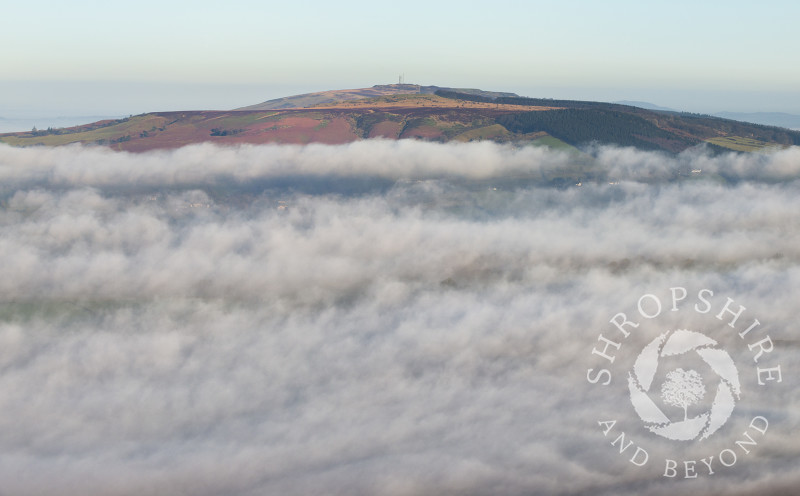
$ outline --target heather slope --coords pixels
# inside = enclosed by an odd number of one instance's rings
[[[415,139],[440,142],[457,141],[489,141],[520,144],[545,143],[580,148],[595,144],[607,144],[676,153],[702,144],[716,150],[765,151],[800,144],[800,132],[777,127],[745,123],[711,116],[650,110],[632,106],[609,103],[520,97],[507,93],[410,85],[383,85],[365,89],[332,91],[289,97],[237,110],[157,112],[69,128],[0,134],[0,141],[15,146],[56,146],[74,143],[103,146],[118,150],[141,152],[156,149],[171,149],[195,143],[208,142],[227,145],[248,144],[340,144],[365,139]],[[255,108],[281,106],[286,108]]]

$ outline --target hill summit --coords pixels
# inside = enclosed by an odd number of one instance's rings
[[[267,110],[297,108],[303,108],[346,101],[367,99],[402,94],[434,94],[438,91],[445,90],[491,98],[506,97],[518,97],[515,93],[485,91],[480,89],[462,88],[450,88],[435,86],[428,86],[412,84],[389,84],[385,85],[377,85],[367,88],[336,90],[332,90],[296,95],[270,100],[254,105],[239,108],[234,110]]]

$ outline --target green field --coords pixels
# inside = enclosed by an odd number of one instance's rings
[[[482,140],[499,138],[507,135],[510,133],[504,127],[498,124],[494,124],[492,125],[486,126],[473,129],[463,132],[455,136],[454,140],[461,141]]]
[[[737,151],[747,152],[760,151],[767,151],[779,148],[779,146],[773,143],[769,143],[755,139],[737,136],[728,136],[726,137],[722,137],[706,139],[706,142],[722,147]]]
[[[556,150],[568,151],[573,152],[578,152],[579,150],[573,146],[557,138],[548,135],[536,139],[531,142],[532,145],[537,146],[544,146]]]
[[[78,142],[93,143],[102,140],[108,142],[128,136],[134,136],[138,137],[140,133],[162,127],[167,124],[167,118],[149,114],[131,118],[119,123],[91,130],[76,132],[63,132],[63,134],[47,134],[39,136],[35,136],[29,133],[16,136],[8,136],[0,137],[0,141],[13,146],[32,146],[36,145],[55,146]]]

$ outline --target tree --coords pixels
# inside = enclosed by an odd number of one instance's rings
[[[662,386],[661,391],[664,402],[670,405],[684,408],[684,420],[688,420],[688,407],[698,402],[704,397],[706,390],[701,377],[695,370],[690,370],[686,371],[681,368],[679,368],[666,374],[666,380]]]

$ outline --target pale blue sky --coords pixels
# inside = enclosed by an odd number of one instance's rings
[[[796,1],[554,1],[439,2],[407,0],[395,2],[331,1],[280,2],[237,0],[152,1],[125,2],[88,0],[73,2],[38,0],[34,2],[3,2],[0,21],[0,117],[35,111],[45,114],[123,114],[175,108],[230,108],[299,92],[395,82],[399,73],[404,73],[407,82],[511,91],[530,96],[608,100],[637,99],[690,111],[782,111],[800,113],[800,36],[797,31],[800,3]]]

